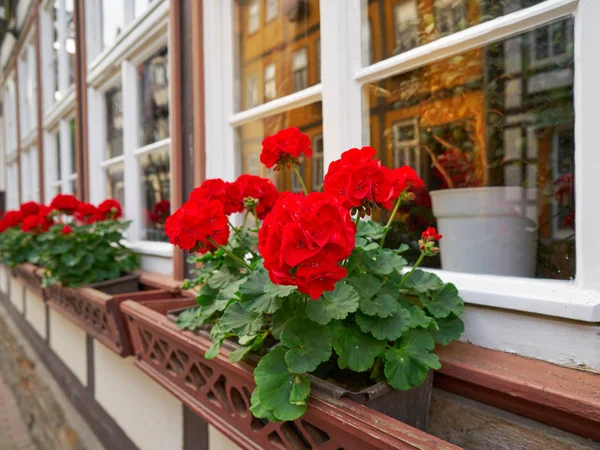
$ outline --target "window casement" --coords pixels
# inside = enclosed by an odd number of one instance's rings
[[[252,73],[247,77],[246,86],[246,110],[253,107],[258,106],[259,102],[258,77],[256,73]]]
[[[34,145],[28,148],[22,148],[20,154],[21,182],[21,203],[32,201],[39,201],[40,196],[38,170],[38,156],[37,149]]]
[[[276,68],[276,66],[274,62],[267,64],[264,70],[264,98],[265,102],[273,101],[277,96]]]
[[[308,49],[305,47],[297,50],[292,54],[292,88],[293,92],[297,92],[302,90],[309,86],[308,75]]]
[[[167,270],[163,258],[172,256],[172,248],[164,234],[164,222],[170,213],[171,187],[170,169],[171,140],[169,104],[170,100],[168,34],[168,2],[155,0],[148,2],[135,2],[135,8],[145,8],[143,13],[121,33],[120,37],[88,66],[88,133],[99,138],[89,140],[90,185],[100,187],[90,192],[90,199],[94,204],[108,197],[116,198],[123,205],[124,217],[132,222],[127,235],[128,244],[143,255],[147,255],[163,270]]]
[[[19,111],[20,137],[22,142],[25,141],[29,142],[34,136],[37,126],[37,90],[35,44],[30,37],[23,46],[18,56],[17,65],[18,69]]]
[[[72,115],[72,109],[68,114],[56,123],[51,123],[49,128],[45,130],[44,137],[45,198],[51,199],[56,195],[60,193],[77,195],[77,178],[75,138],[76,139],[75,119]]]
[[[279,0],[266,0],[266,23],[268,23],[275,19],[279,16]]]
[[[517,317],[513,312],[529,312],[545,317],[519,315],[520,324],[536,322],[538,337],[556,325],[555,317],[592,323],[600,322],[600,241],[595,237],[600,221],[595,199],[600,154],[594,150],[600,137],[595,113],[600,100],[600,69],[594,47],[599,38],[600,3],[586,0],[530,0],[494,7],[498,2],[466,2],[465,19],[458,21],[458,12],[452,14],[453,30],[436,30],[435,6],[460,5],[461,1],[434,1],[434,10],[415,0],[383,1],[350,0],[346,2],[310,1],[308,24],[294,23],[298,35],[318,25],[322,65],[320,82],[294,93],[288,80],[278,81],[278,98],[264,95],[266,103],[245,110],[239,103],[239,85],[246,66],[254,64],[244,47],[248,23],[235,22],[246,15],[247,1],[230,0],[221,2],[204,1],[205,72],[206,109],[214,113],[206,117],[206,148],[220,150],[206,153],[206,176],[231,180],[244,171],[269,176],[258,162],[263,137],[289,126],[297,126],[312,138],[322,134],[324,168],[347,148],[373,145],[384,165],[407,164],[416,165],[430,190],[446,189],[431,157],[459,163],[453,170],[459,184],[514,188],[523,194],[518,212],[538,234],[538,252],[534,253],[535,271],[532,277],[469,273],[435,269],[445,280],[456,284],[467,304],[488,307],[468,309],[467,322],[491,317],[495,308],[503,309],[506,317]],[[536,358],[536,348],[526,346],[523,334],[510,332],[510,336],[490,338],[491,327],[472,322],[468,338],[487,346],[503,346]],[[274,56],[267,47],[262,49],[264,69],[275,60],[283,72],[292,65],[287,41]],[[537,67],[533,55],[537,29],[549,30],[537,35],[538,56],[558,57]],[[558,350],[547,352],[549,360],[570,364]],[[279,189],[290,189],[292,180],[278,179]],[[304,34],[297,46],[311,45]],[[370,20],[373,38],[364,35]],[[599,367],[598,359],[582,357]],[[565,233],[572,217],[575,226]],[[316,173],[311,164],[304,172]],[[371,39],[371,59],[366,50]],[[583,325],[577,332],[590,333]],[[466,161],[471,170],[460,165]]]

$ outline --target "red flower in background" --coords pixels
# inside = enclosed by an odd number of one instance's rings
[[[22,204],[20,207],[20,212],[22,215],[22,217],[25,217],[38,214],[40,207],[41,206],[37,203],[32,201],[31,202],[27,202]]]
[[[557,179],[553,183],[553,189],[554,187],[553,195],[555,199],[558,203],[562,205],[566,205],[573,204],[575,188],[574,183],[574,175],[571,173],[564,175]]]
[[[436,228],[432,227],[428,227],[422,234],[422,239],[429,242],[441,240],[443,236],[440,234],[438,234]]]
[[[106,220],[117,219],[122,217],[122,210],[121,206],[119,202],[113,199],[108,199],[100,203],[97,208],[99,220]]]
[[[304,155],[308,158],[312,157],[311,143],[310,138],[295,127],[291,127],[286,129],[281,130],[274,135],[266,137],[262,142],[262,151],[260,156],[260,160],[267,168],[271,168],[275,166],[275,171],[286,166],[299,165],[299,156]]]
[[[98,210],[95,206],[90,203],[80,202],[80,203],[74,213],[74,216],[76,220],[82,223],[91,224],[100,218],[100,214]]]
[[[379,160],[374,159],[376,152],[372,147],[364,147],[360,149],[354,148],[343,153],[341,159],[331,163],[324,181],[324,191],[336,196],[346,209],[359,208],[361,215],[369,214],[375,209],[379,207],[391,209],[394,203],[403,192],[410,187],[416,188],[423,186],[423,182],[412,168],[406,166],[392,170],[382,165]]]
[[[319,298],[323,291],[332,291],[336,282],[340,280],[347,274],[346,269],[339,266],[340,262],[349,257],[354,247],[356,227],[347,211],[333,195],[324,193],[312,193],[306,196],[295,194],[287,194],[278,201],[259,229],[259,251],[264,259],[264,266],[268,270],[271,281],[276,284],[297,286],[300,292],[310,295],[313,300]]]
[[[447,173],[451,180],[454,188],[477,187],[481,184],[475,175],[474,165],[469,155],[456,148],[451,148],[443,152],[437,159],[439,163]],[[433,174],[442,180],[442,184],[441,189],[446,189],[450,187],[446,178],[436,167]]]
[[[6,213],[0,222],[0,231],[4,231],[10,228],[17,227],[19,226],[23,219],[23,217],[20,211],[7,211]]]
[[[166,200],[163,200],[156,203],[153,208],[153,212],[149,213],[148,217],[151,222],[158,224],[164,224],[166,220],[170,214],[170,201]]]
[[[61,233],[66,235],[67,234],[71,234],[73,231],[73,229],[68,225],[66,225],[62,228]]]
[[[165,232],[171,243],[191,252],[205,253],[209,251],[214,251],[216,247],[211,240],[220,245],[225,245],[229,237],[228,221],[221,203],[215,200],[200,199],[199,201],[190,200],[173,214],[167,218],[165,225]]]
[[[57,194],[51,202],[49,206],[50,210],[58,210],[65,214],[71,214],[75,211],[78,206],[80,202],[75,196],[68,194]]]
[[[54,223],[52,219],[48,217],[51,211],[49,208],[43,205],[39,205],[38,213],[36,214],[30,215],[24,218],[21,224],[21,230],[24,232],[30,232],[34,234],[37,234],[43,231],[48,231]]]

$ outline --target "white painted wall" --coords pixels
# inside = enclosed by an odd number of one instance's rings
[[[22,282],[18,279],[11,276],[10,281],[10,295],[9,293],[11,303],[16,307],[19,312],[23,313],[24,309],[24,297],[23,286]]]
[[[47,333],[46,328],[46,310],[44,302],[40,294],[26,288],[25,290],[26,308],[26,312],[25,316],[27,320],[33,327],[41,337],[45,339]]]
[[[50,316],[50,329],[49,331],[50,345],[58,356],[77,377],[83,385],[87,385],[87,364],[86,333],[55,310],[50,308],[49,312]]]
[[[519,312],[470,305],[465,308],[463,319],[465,323],[465,331],[461,337],[462,341],[488,348],[546,361],[564,366],[600,372],[600,324],[594,324]]]
[[[132,358],[123,359],[97,341],[94,341],[95,391],[96,400],[114,419],[135,444],[142,450],[174,450],[183,449],[183,408],[182,403],[134,366]]]
[[[241,448],[234,443],[213,426],[209,425],[209,450],[238,450]]]

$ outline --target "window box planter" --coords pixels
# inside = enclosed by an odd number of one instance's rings
[[[13,276],[17,277],[22,279],[25,284],[37,294],[45,298],[45,290],[41,286],[43,275],[43,269],[37,266],[27,263],[17,265],[12,271]]]
[[[247,449],[351,449],[372,450],[379,449],[456,449],[457,447],[445,442],[347,398],[338,398],[319,391],[313,390],[307,411],[303,417],[295,421],[274,423],[254,418],[249,410],[250,394],[255,387],[252,361],[247,360],[234,364],[228,361],[229,349],[225,346],[214,360],[206,360],[203,355],[211,344],[210,340],[201,334],[180,331],[165,315],[166,310],[158,310],[152,303],[125,301],[121,308],[126,316],[138,367],[149,375],[204,419],[218,429],[241,447]]]
[[[121,303],[126,300],[151,302],[170,301],[176,297],[176,292],[166,289],[160,289],[142,290],[146,287],[139,283],[139,274],[133,274],[113,280],[93,284],[87,287],[73,288],[53,286],[48,294],[47,299],[49,306],[61,313],[93,337],[101,342],[120,356],[124,357],[132,354],[132,347],[120,308]],[[171,307],[177,307],[181,303],[173,302]]]
[[[430,371],[426,381],[418,387],[405,391],[396,390],[383,381],[357,391],[348,389],[318,377],[309,374],[312,388],[322,392],[336,399],[347,398],[423,431],[427,430],[428,419],[433,385],[433,371]],[[176,323],[178,315],[187,309],[183,308],[167,312],[167,317],[172,323]],[[231,340],[225,340],[223,346],[233,352],[241,347]],[[210,341],[209,331],[197,330],[193,333]],[[250,354],[246,358],[256,365],[259,360],[257,355]]]

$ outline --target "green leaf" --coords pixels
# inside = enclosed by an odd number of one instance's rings
[[[260,402],[266,409],[270,410],[277,420],[288,421],[297,419],[305,413],[310,392],[310,386],[309,379],[303,375],[290,373],[285,358],[287,350],[283,347],[278,347],[262,358],[254,372],[254,378],[259,391],[258,396]]]
[[[370,334],[362,332],[358,326],[353,321],[332,321],[329,325],[333,340],[333,346],[338,356],[338,364],[341,369],[348,368],[353,371],[362,372],[370,369],[373,367],[375,359],[383,353],[387,344],[385,340],[377,340]]]
[[[368,274],[365,274],[353,277],[348,279],[348,283],[353,287],[361,298],[370,298],[376,295],[380,291],[382,284],[380,280],[376,277],[372,275]]]
[[[213,341],[211,345],[207,351],[205,353],[205,358],[209,360],[216,358],[220,350],[223,343],[222,339],[214,341]]]
[[[249,275],[244,283],[240,287],[240,292],[243,296],[254,297],[259,296],[263,294],[265,285],[270,281],[268,274],[264,267],[260,267]]]
[[[262,315],[260,314],[245,310],[239,302],[234,302],[229,305],[219,321],[220,327],[225,331],[232,331],[236,336],[252,335],[257,333],[261,328],[263,324]]]
[[[385,230],[383,226],[377,222],[369,220],[362,220],[358,222],[357,232],[356,236],[369,238],[374,240],[378,240],[382,238]]]
[[[409,246],[407,244],[403,243],[398,247],[400,248],[396,249],[396,253],[400,254],[406,252],[408,249],[409,251]]]
[[[464,310],[464,304],[462,300],[458,295],[458,291],[454,285],[450,283],[448,283],[430,293],[431,297],[425,294],[420,294],[420,300],[432,316],[437,319],[446,317],[453,313],[457,316],[460,316]]]
[[[240,285],[246,281],[246,277],[233,282],[226,287],[220,290],[219,294],[217,296],[217,301],[223,301],[227,302],[236,296],[240,288]]]
[[[404,334],[399,341],[395,343],[394,347],[385,351],[384,356],[385,361],[384,368],[384,373],[389,384],[393,387],[400,390],[407,390],[423,383],[427,376],[429,369],[438,369],[441,367],[437,356],[429,351],[434,349],[434,341],[430,333],[424,330],[419,330],[413,329]]]
[[[356,321],[362,331],[366,333],[371,333],[376,339],[393,341],[399,338],[405,331],[409,329],[410,323],[410,314],[408,310],[401,308],[399,308],[394,314],[387,318],[383,318],[375,316],[371,317],[358,312],[356,316]]]
[[[407,264],[407,261],[392,250],[386,249],[377,249],[366,252],[363,259],[365,265],[369,270],[378,275],[385,275],[390,274],[393,270],[401,271],[403,267]]]
[[[251,311],[271,314],[280,309],[283,303],[283,299],[296,291],[296,286],[282,286],[273,284],[269,279],[267,271],[261,267],[250,275],[245,283],[240,286],[240,291],[242,294],[242,299],[245,308]]]
[[[177,318],[176,324],[178,328],[183,329],[194,330],[199,328],[205,321],[205,317],[201,313],[200,307],[193,307],[180,313]]]
[[[229,354],[229,361],[233,363],[236,363],[240,361],[251,351],[251,347],[249,346],[243,346],[233,351]]]
[[[266,419],[272,422],[277,422],[277,419],[273,415],[272,411],[264,407],[264,405],[260,402],[259,395],[259,390],[257,386],[254,390],[251,396],[251,405],[250,410],[255,417],[259,419]]]
[[[410,328],[415,328],[419,327],[424,328],[428,328],[431,324],[435,330],[436,327],[435,320],[431,317],[426,315],[424,311],[419,307],[415,305],[411,305],[408,309],[410,313]]]
[[[214,302],[220,290],[211,288],[207,283],[200,288],[196,297],[196,302],[202,306],[206,306]]]
[[[315,301],[309,300],[306,306],[306,314],[312,320],[322,325],[326,325],[333,319],[341,320],[347,317],[348,314],[354,312],[358,309],[359,300],[359,296],[355,290],[349,285],[342,282],[337,283],[333,292],[323,292],[323,295]]]
[[[208,284],[211,288],[216,289],[220,289],[225,288],[238,279],[239,275],[231,272],[227,267],[222,267],[219,271],[213,274],[208,280]]]
[[[443,284],[442,280],[433,273],[427,272],[418,269],[413,271],[409,278],[405,281],[402,288],[407,289],[419,293],[423,293],[434,290],[438,288]]]
[[[452,314],[447,317],[437,320],[437,330],[433,326],[429,328],[429,330],[437,344],[446,345],[459,338],[464,331],[464,323],[460,318],[453,314]]]
[[[360,302],[359,304],[361,312],[370,316],[377,316],[383,318],[389,317],[395,313],[398,309],[398,305],[395,298],[388,294],[381,294],[374,298],[370,299],[360,298]]]
[[[281,343],[289,349],[285,356],[285,360],[290,371],[296,373],[302,373],[314,371],[320,363],[326,361],[330,358],[332,350],[331,336],[329,330],[326,326],[318,324],[307,318],[296,317],[290,320],[285,326],[281,334]]]

